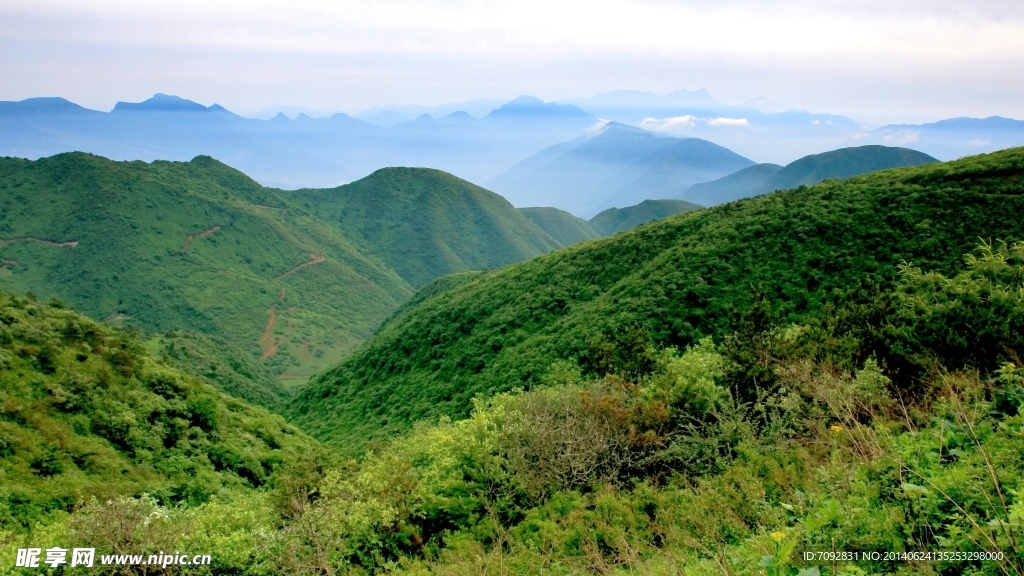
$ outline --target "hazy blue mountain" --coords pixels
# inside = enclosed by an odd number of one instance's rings
[[[760,194],[762,185],[779,171],[784,168],[778,164],[762,163],[747,167],[732,174],[710,182],[695,184],[682,193],[679,197],[704,206],[712,206]]]
[[[382,110],[369,114],[359,115],[358,118],[367,122],[384,127],[390,127],[399,123],[409,121],[410,118],[397,112],[389,110]]]
[[[732,105],[715,100],[705,89],[693,90],[680,90],[661,96],[648,92],[621,90],[605,93],[591,98],[571,99],[562,102],[573,104],[598,117],[644,128],[665,135],[702,138],[763,162],[786,163],[808,154],[841,146],[855,135],[864,131],[861,125],[845,116],[763,106],[756,100],[743,105]]]
[[[397,105],[393,104],[381,106],[375,106],[358,113],[355,117],[368,120],[372,117],[382,112],[388,112],[396,114],[408,119],[418,116],[425,113],[437,118],[459,111],[463,111],[476,118],[480,118],[507,102],[507,100],[484,98],[457,103],[450,103],[437,106],[429,106],[416,104],[404,105]]]
[[[518,209],[523,216],[548,234],[563,246],[569,246],[585,240],[598,238],[602,236],[586,221],[560,209],[549,207],[527,207]]]
[[[857,135],[850,143],[896,145],[911,145],[915,148],[942,160],[950,160],[964,156],[1024,145],[1024,121],[995,116],[981,119],[964,117],[942,120],[937,122],[918,125],[901,124],[884,126],[868,133]]]
[[[489,187],[503,195],[516,206],[550,205],[573,213],[578,216],[589,217],[607,208],[633,205],[645,199],[672,197],[694,183],[715,179],[754,163],[718,145],[698,139],[681,139],[661,136],[633,127],[612,122],[608,124],[595,135],[579,138],[550,147],[519,163],[489,182]]]
[[[637,205],[624,208],[609,208],[588,221],[591,227],[602,236],[607,236],[682,212],[699,209],[702,207],[686,201],[668,199],[660,200],[645,200]]]
[[[282,110],[268,120],[245,118],[216,105],[207,106],[174,96],[160,94],[140,103],[119,102],[110,113],[88,110],[60,98],[0,102],[0,155],[38,158],[69,151],[85,151],[117,160],[187,160],[201,154],[213,155],[264,184],[283,188],[328,187],[358,179],[382,167],[399,165],[435,167],[474,181],[483,181],[550,145],[577,137],[598,121],[574,106],[546,103],[532,97],[520,97],[479,119],[457,109],[436,120],[428,114],[385,127],[338,113],[322,119],[300,114],[291,120]]]
[[[704,182],[752,165],[752,161],[716,144],[697,138],[679,139],[671,146],[655,154],[642,163],[640,175],[622,187],[595,208],[600,209],[633,205],[652,198],[670,198],[678,195],[696,183]]]
[[[905,148],[874,145],[866,145],[835,150],[819,154],[810,155],[795,161],[780,169],[776,165],[766,164],[757,165],[714,181],[693,186],[678,197],[693,202],[702,201],[703,205],[710,206],[778,190],[790,189],[803,185],[812,185],[828,179],[843,179],[871,172],[893,168],[914,166],[936,162],[935,158],[921,152]]]

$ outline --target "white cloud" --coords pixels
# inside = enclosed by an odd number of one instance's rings
[[[591,138],[603,132],[610,120],[598,119],[598,122],[591,126],[586,132],[586,138]]]
[[[710,126],[748,126],[749,124],[748,120],[744,118],[728,118],[721,117],[715,118],[706,119],[706,124]]]
[[[658,132],[675,132],[694,127],[698,119],[692,115],[685,115],[666,118],[658,118],[648,117],[643,119],[640,124],[641,127],[647,130]]]
[[[640,123],[640,127],[650,131],[659,132],[678,133],[695,127],[699,124],[716,127],[733,126],[749,126],[748,120],[744,118],[727,118],[723,117],[711,118],[703,118],[691,115],[662,118],[646,117]]]

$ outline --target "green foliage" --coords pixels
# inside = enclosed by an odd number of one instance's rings
[[[228,394],[271,410],[277,410],[291,396],[278,379],[263,364],[244,351],[233,347],[229,342],[221,338],[187,331],[172,331],[151,338],[145,342],[147,349],[162,360],[186,373],[198,376],[212,386]]]
[[[518,209],[528,220],[547,233],[562,246],[569,246],[585,240],[599,238],[601,234],[594,230],[590,223],[567,212],[553,207],[529,207]]]
[[[302,206],[343,232],[354,242],[376,255],[413,287],[419,287],[440,276],[457,272],[494,268],[528,259],[560,247],[548,234],[530,222],[502,197],[444,172],[419,168],[386,168],[358,181],[333,189],[296,191],[294,197]]]
[[[281,418],[227,396],[199,380],[152,358],[131,334],[117,331],[65,308],[0,293],[0,479],[0,525],[25,527],[53,513],[71,510],[89,494],[101,501],[127,495],[150,494],[157,502],[199,504],[222,492],[265,486],[278,466],[298,452],[311,450],[316,444]]]
[[[895,352],[916,356],[920,364],[930,364],[929,359],[919,357],[925,354],[948,367],[957,368],[971,366],[990,373],[1007,360],[1012,359],[1019,363],[1024,352],[1024,243],[992,245],[984,242],[975,254],[967,255],[967,269],[950,278],[936,271],[926,273],[908,264],[901,267],[902,279],[895,301],[899,316],[895,323],[899,344]]]
[[[1024,208],[1024,150],[1016,149],[949,162],[889,171],[769,195],[679,215],[605,240],[586,243],[483,275],[426,298],[385,325],[374,339],[338,366],[322,373],[290,403],[287,414],[312,435],[354,452],[368,439],[378,439],[409,429],[411,422],[440,414],[467,415],[473,397],[536,385],[555,360],[576,361],[588,377],[625,372],[623,361],[642,368],[654,361],[650,351],[665,347],[685,348],[709,336],[726,344],[728,358],[757,357],[779,336],[764,331],[765,325],[805,325],[823,337],[812,339],[821,356],[859,365],[873,353],[891,370],[898,359],[885,354],[892,340],[876,328],[893,316],[884,301],[899,278],[903,260],[948,276],[981,238],[1023,238],[1024,221],[1009,216]],[[770,394],[774,376],[763,362],[742,361],[727,386],[743,402],[757,401],[759,386]],[[819,316],[822,324],[841,322],[847,327],[814,328],[810,320],[823,310],[836,310],[837,316]],[[741,334],[734,347],[728,335]]]
[[[678,213],[699,209],[698,205],[680,200],[665,199],[661,200],[645,200],[636,205],[623,208],[610,208],[599,213],[589,220],[590,226],[601,236],[609,236],[616,233],[632,229],[652,221],[659,220]]]

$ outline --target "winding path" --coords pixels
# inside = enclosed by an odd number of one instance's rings
[[[78,245],[79,241],[77,240],[61,242],[57,242],[31,237],[18,237],[5,240],[0,240],[0,246],[17,242],[23,242],[30,241],[54,247],[74,247]]]
[[[179,251],[179,253],[184,253],[188,248],[194,239],[198,239],[203,238],[210,236],[216,232],[220,230],[220,226],[214,226],[196,235],[189,235],[183,245]]]
[[[324,262],[327,258],[310,252],[310,260],[291,269],[273,279],[273,283],[293,274],[298,271],[306,267]]]
[[[276,321],[276,306],[283,300],[286,295],[286,288],[282,288],[280,295],[269,310],[269,317],[261,338],[260,337],[261,348],[263,348],[262,358],[267,359],[276,353],[281,343],[275,340],[272,331]]]
[[[281,214],[281,221],[284,222],[287,211],[288,213],[288,208],[281,208],[265,205],[255,204],[255,206],[266,209],[273,210],[279,210]]]

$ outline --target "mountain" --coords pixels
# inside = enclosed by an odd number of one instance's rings
[[[563,246],[569,246],[585,240],[598,238],[602,235],[594,230],[589,222],[557,208],[547,207],[529,207],[517,209],[523,216],[545,232]]]
[[[409,114],[374,116],[367,122],[338,112],[322,118],[301,113],[289,119],[283,106],[269,119],[244,118],[216,105],[206,106],[174,95],[157,94],[141,103],[119,102],[110,113],[88,110],[61,99],[31,99],[18,102],[0,102],[0,154],[34,159],[65,152],[83,151],[119,160],[187,160],[199,155],[214,156],[266,185],[283,188],[328,187],[356,180],[386,166],[431,166],[480,183],[546,147],[581,135],[598,120],[574,106],[546,103],[528,96],[488,109],[481,119],[467,114],[457,115],[444,122]],[[478,113],[487,102],[472,102],[471,110]],[[446,109],[447,115],[461,110]]]
[[[418,168],[386,168],[356,182],[333,189],[296,191],[293,195],[303,207],[322,220],[330,223],[378,257],[413,287],[418,287],[440,276],[455,272],[499,267],[528,259],[558,248],[562,245],[528,220],[499,195],[438,170]]]
[[[695,183],[715,179],[754,163],[717,145],[702,140],[660,137],[640,129],[616,123],[607,123],[595,136],[579,138],[548,148],[522,161],[489,182],[489,186],[518,206],[550,205],[578,215],[589,217],[606,208],[628,206],[649,198],[670,197]]]
[[[597,117],[638,127],[664,135],[705,139],[730,149],[741,155],[781,164],[809,154],[846,145],[865,130],[858,122],[842,115],[805,111],[776,106],[765,107],[757,99],[742,105],[732,105],[717,100],[704,89],[680,90],[663,95],[631,90],[617,90],[589,98],[568,99],[562,102],[575,105]]]
[[[751,165],[752,161],[708,141],[695,138],[688,138],[677,141],[670,147],[645,160],[639,168],[639,176],[628,184],[622,186],[611,196],[595,207],[595,209],[630,206],[652,198],[671,198],[677,196],[695,183],[712,180],[723,174],[728,174]]]
[[[5,289],[59,298],[92,317],[152,332],[187,329],[223,337],[234,345],[264,359],[275,373],[300,375],[357,347],[411,292],[410,286],[380,260],[370,257],[336,229],[291,204],[290,196],[259,185],[243,174],[206,156],[187,162],[116,162],[83,153],[69,153],[39,160],[0,159],[0,255],[6,263],[0,283]]]
[[[948,119],[919,125],[897,124],[884,126],[866,133],[858,133],[850,139],[849,143],[893,145],[911,145],[916,149],[943,160],[955,159],[968,155],[999,150],[1011,147],[1024,145],[1024,121],[996,116],[984,118],[972,118],[964,117]]]
[[[606,239],[585,243],[499,270],[464,277],[451,288],[426,296],[384,325],[374,339],[337,366],[320,374],[292,400],[286,412],[292,421],[316,437],[355,452],[364,442],[409,429],[411,422],[443,414],[465,415],[476,395],[534,386],[565,365],[551,365],[558,360],[575,361],[585,374],[600,376],[609,360],[634,358],[649,346],[685,347],[705,336],[720,338],[738,328],[755,302],[763,302],[784,326],[820,311],[826,295],[864,281],[891,286],[903,261],[945,274],[960,268],[962,255],[973,250],[979,238],[1024,239],[1024,221],[1009,216],[1024,209],[1024,148],[950,162],[887,171],[771,194],[677,216]]]
[[[598,214],[589,221],[590,226],[602,236],[608,236],[631,229],[655,220],[659,220],[678,213],[693,210],[700,209],[701,206],[687,202],[670,199],[666,200],[646,200],[637,205],[624,208],[610,208]]]
[[[57,512],[70,512],[94,497],[99,501],[146,494],[167,505],[200,504],[212,498],[270,485],[271,476],[297,457],[317,449],[317,444],[282,418],[222,394],[204,382],[151,357],[134,337],[64,308],[60,302],[45,303],[0,292],[0,400],[5,410],[0,430],[0,478],[0,521],[6,529],[29,527]]]
[[[781,190],[804,185],[811,185],[829,179],[842,179],[879,170],[913,166],[936,162],[935,158],[912,149],[872,145],[846,148],[804,157],[787,165],[768,179],[764,185],[765,191]]]
[[[690,201],[706,206],[710,206],[727,203],[738,199],[751,197],[763,193],[762,186],[784,167],[775,164],[766,163],[753,165],[713,181],[693,185],[680,195]]]
[[[774,165],[767,164],[755,166],[708,183],[696,185],[677,196],[682,199],[693,202],[703,201],[704,205],[717,205],[737,199],[821,182],[827,179],[842,179],[879,170],[913,166],[936,162],[935,158],[912,149],[874,145],[844,148],[824,153],[807,156],[779,169]]]

